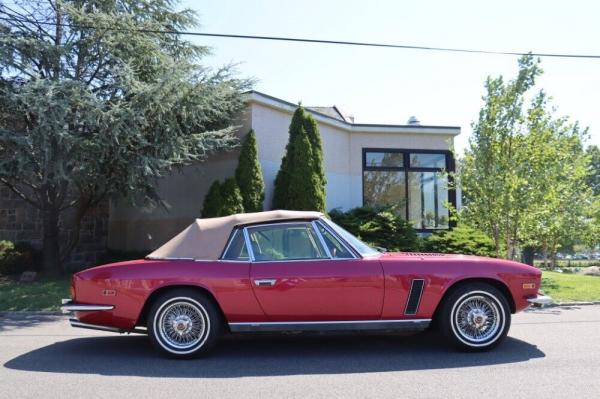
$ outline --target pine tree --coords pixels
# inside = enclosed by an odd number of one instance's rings
[[[239,188],[234,178],[227,178],[221,186],[221,192],[222,200],[220,212],[219,216],[225,216],[244,212],[243,199]]]
[[[317,122],[315,120],[310,114],[306,113],[304,118],[303,125],[306,132],[312,148],[312,169],[318,180],[315,191],[315,209],[325,212],[326,204],[326,194],[325,190],[326,182],[326,178],[323,165],[323,153],[322,142]]]
[[[202,218],[207,218],[220,216],[222,204],[223,200],[221,190],[221,184],[218,180],[213,182],[208,191],[205,197],[201,214]]]
[[[243,199],[243,205],[245,212],[259,212],[263,210],[264,192],[264,181],[260,164],[258,160],[258,153],[255,132],[251,129],[245,140],[240,154],[238,166],[235,173],[236,181]]]

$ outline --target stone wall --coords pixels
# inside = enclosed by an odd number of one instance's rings
[[[15,242],[27,242],[37,249],[41,250],[42,244],[43,225],[40,211],[21,199],[7,187],[0,185],[0,240],[9,240]],[[64,264],[66,270],[79,270],[96,264],[106,252],[108,228],[108,203],[104,203],[88,213],[82,222],[80,234],[80,241],[78,245]],[[63,217],[67,218],[70,216],[67,212]]]

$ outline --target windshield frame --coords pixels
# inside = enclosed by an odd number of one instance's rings
[[[326,217],[323,217],[319,219],[334,232],[336,236],[363,258],[373,257],[380,255],[382,253],[359,239],[345,229]]]

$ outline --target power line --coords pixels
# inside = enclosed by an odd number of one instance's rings
[[[254,40],[277,41],[303,43],[357,46],[415,50],[449,52],[478,54],[522,56],[529,54],[533,56],[541,57],[564,58],[589,59],[600,59],[600,55],[590,54],[543,53],[508,51],[498,51],[475,49],[454,48],[430,46],[408,45],[385,43],[364,42],[333,40],[272,36],[250,35],[233,34],[201,32],[174,30],[134,29],[107,27],[101,27],[90,25],[84,25],[62,24],[62,26],[68,27],[74,29],[98,29],[110,31],[125,32],[133,32],[159,34],[166,34],[192,36],[225,38]],[[56,26],[58,24],[54,22],[33,21],[26,19],[18,19],[21,22],[44,25]],[[11,18],[0,17],[0,20],[11,21]]]

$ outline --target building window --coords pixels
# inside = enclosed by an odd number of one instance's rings
[[[449,213],[447,207],[447,203],[455,204],[455,194],[448,189],[448,178],[446,171],[454,171],[453,159],[450,151],[428,151],[393,149],[363,149],[363,205],[382,206],[389,206],[400,215],[411,221],[417,230],[426,231],[449,228]]]

